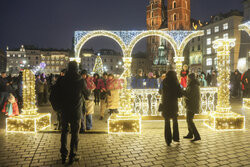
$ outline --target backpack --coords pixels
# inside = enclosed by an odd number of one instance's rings
[[[58,111],[61,110],[62,107],[61,106],[60,92],[59,85],[57,84],[55,84],[51,86],[51,90],[49,98],[49,100],[51,104],[54,111]]]

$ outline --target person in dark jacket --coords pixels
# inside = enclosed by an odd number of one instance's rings
[[[233,96],[234,97],[240,98],[238,97],[240,97],[241,83],[241,75],[239,71],[237,70],[236,69],[232,77],[233,78],[232,82],[233,88],[233,94],[232,92]]]
[[[201,140],[200,135],[193,121],[194,115],[199,113],[200,109],[200,91],[199,82],[196,78],[195,80],[195,76],[192,72],[192,74],[188,75],[188,84],[187,88],[183,93],[184,97],[185,95],[186,110],[187,114],[186,112],[187,119],[188,129],[189,132],[187,136],[184,136],[185,139],[192,139],[193,137],[195,138],[191,141],[196,141]]]
[[[80,159],[76,156],[77,154],[78,142],[78,138],[80,127],[80,122],[82,114],[82,100],[83,96],[88,97],[87,91],[87,87],[85,83],[81,77],[78,72],[78,66],[76,62],[72,61],[68,63],[68,69],[65,76],[58,83],[60,95],[60,105],[62,113],[62,120],[61,143],[61,148],[60,150],[62,159],[62,163],[64,164],[68,155],[67,144],[67,137],[69,130],[69,126],[70,124],[71,132],[71,141],[70,146],[69,163],[71,164],[75,161],[79,160]]]
[[[182,95],[182,91],[176,75],[176,72],[172,71],[170,71],[166,74],[166,78],[163,80],[162,95],[162,102],[163,108],[162,115],[165,119],[165,140],[168,146],[170,146],[172,139],[176,142],[179,142],[179,133],[177,117],[178,117],[178,97],[179,99]],[[170,119],[174,120],[173,121],[173,136],[172,136],[170,124]]]
[[[10,86],[12,83],[8,81],[7,77],[6,72],[1,72],[0,81],[0,112],[2,109],[4,104],[7,100],[7,99],[9,96],[10,90]]]

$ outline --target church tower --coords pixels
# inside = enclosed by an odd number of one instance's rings
[[[190,19],[191,15],[190,4],[190,0],[168,0],[167,7],[168,25],[168,29],[171,30],[191,30],[191,24]]]
[[[164,4],[164,0],[150,0],[150,2],[148,6],[147,7],[147,19],[146,17],[147,25],[147,30],[157,30],[161,29],[162,23],[166,18],[164,17],[167,15],[167,11]],[[147,38],[147,53],[149,54],[151,62],[153,62],[154,57],[157,55],[158,55],[158,49],[160,45],[160,37],[154,36],[152,36]]]

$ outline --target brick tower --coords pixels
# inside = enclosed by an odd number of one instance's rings
[[[165,9],[164,0],[150,0],[150,2],[148,6],[147,7],[147,20],[146,18],[147,24],[147,30],[157,30],[161,29],[162,23],[165,18],[166,14],[167,14],[167,10]],[[154,57],[158,54],[158,49],[160,45],[160,37],[153,36],[147,38],[147,53],[149,54],[151,62],[153,62]]]
[[[191,16],[190,4],[190,0],[168,0],[167,7],[168,25],[168,29],[171,30],[189,30],[191,29],[190,14]]]

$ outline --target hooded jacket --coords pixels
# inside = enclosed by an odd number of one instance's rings
[[[198,114],[200,110],[200,100],[201,102],[200,96],[201,98],[200,93],[200,89],[199,85],[200,85],[198,80],[197,79],[193,79],[188,85],[186,90],[183,93],[185,97],[185,101],[187,110],[187,114]]]

